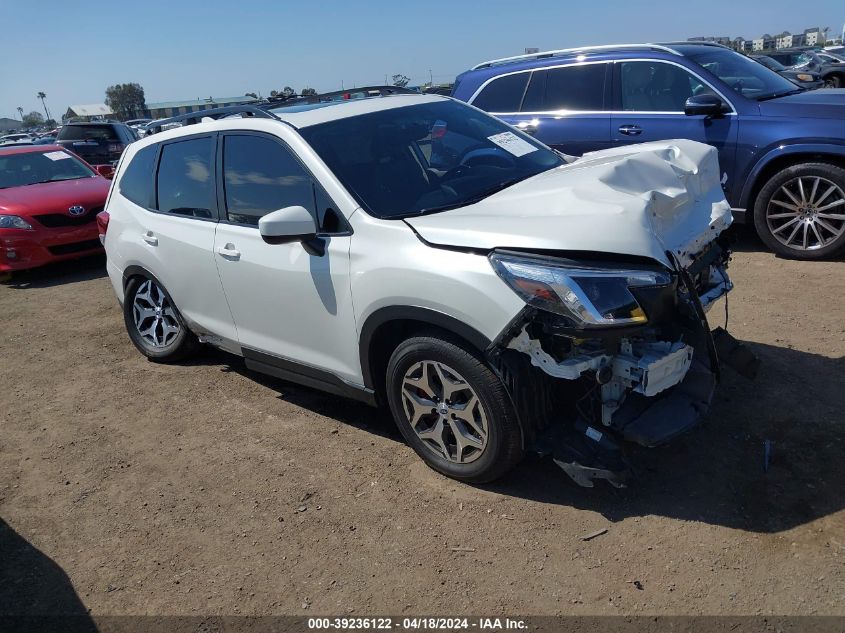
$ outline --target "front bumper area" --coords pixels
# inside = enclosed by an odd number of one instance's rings
[[[492,353],[494,364],[504,377],[533,448],[542,455],[550,454],[558,465],[580,485],[589,487],[597,477],[616,485],[623,485],[630,473],[622,446],[627,442],[649,447],[661,445],[696,426],[708,412],[720,373],[719,356],[721,350],[732,349],[730,358],[749,363],[748,350],[721,328],[716,342],[706,319],[706,311],[733,287],[725,269],[727,253],[718,248],[704,252],[684,270],[679,267],[671,287],[653,295],[648,324],[632,327],[573,330],[553,314],[529,306],[496,341]]]
[[[0,229],[0,273],[4,273],[34,268],[54,262],[81,257],[102,252],[103,248],[99,241],[96,223],[78,227],[56,228],[36,228],[31,230],[17,229]]]

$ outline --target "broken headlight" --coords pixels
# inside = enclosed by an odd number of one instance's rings
[[[609,268],[596,268],[558,263],[550,259],[526,257],[494,252],[489,258],[497,273],[513,290],[529,304],[568,317],[578,327],[602,327],[645,323],[647,319],[645,312],[630,289],[654,286],[664,286],[671,283],[670,274],[658,271]]]

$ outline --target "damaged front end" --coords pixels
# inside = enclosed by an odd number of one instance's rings
[[[498,274],[527,302],[525,308],[489,349],[492,362],[507,383],[528,436],[537,452],[552,455],[556,463],[580,485],[590,487],[595,478],[605,479],[617,486],[623,485],[630,472],[620,444],[627,441],[648,447],[659,446],[696,425],[708,410],[719,375],[718,347],[734,349],[733,358],[744,357],[736,352],[739,344],[721,329],[716,341],[707,322],[706,311],[733,288],[726,270],[730,251],[716,238],[700,252],[682,261],[667,253],[671,268],[652,262],[628,263],[574,260],[498,250],[489,257]],[[744,356],[748,374],[754,370],[754,362]]]

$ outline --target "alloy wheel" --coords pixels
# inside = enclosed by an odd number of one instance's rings
[[[476,460],[483,454],[488,442],[488,426],[486,413],[476,393],[459,373],[443,363],[432,361],[421,361],[411,366],[406,373],[402,382],[402,397],[406,414],[412,429],[429,450],[453,463],[468,463]]]
[[[133,312],[134,324],[142,338],[153,347],[162,348],[167,346],[178,334],[181,328],[173,307],[168,300],[162,289],[152,280],[146,280],[139,287],[134,297],[133,304]]]
[[[845,193],[837,184],[826,178],[818,176],[799,176],[788,181],[777,190],[769,201],[766,211],[766,220],[769,231],[777,240],[788,248],[800,251],[814,250],[827,246],[840,237],[845,229]]]

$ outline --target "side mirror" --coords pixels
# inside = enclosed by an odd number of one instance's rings
[[[114,177],[115,171],[114,166],[103,164],[98,165],[94,165],[93,167],[96,172],[101,176],[105,178],[110,180]]]
[[[694,116],[698,115],[711,116],[715,117],[724,114],[727,108],[724,102],[717,96],[713,94],[699,94],[686,99],[684,111],[687,116]]]
[[[315,221],[310,212],[301,206],[290,206],[272,212],[260,218],[258,224],[259,232],[265,242],[272,244],[282,244],[296,242],[306,242],[312,240],[316,237],[317,229]]]

